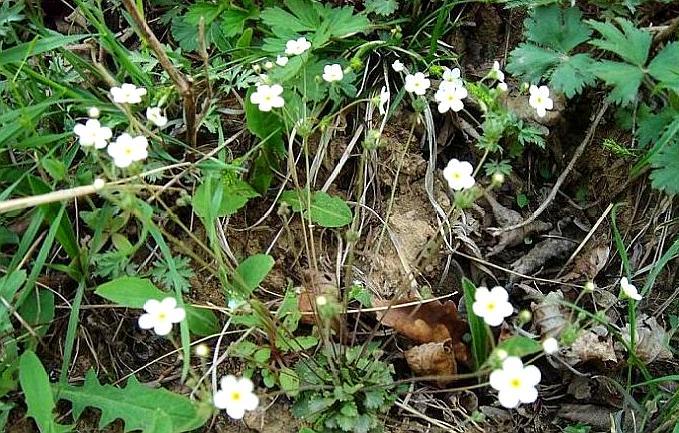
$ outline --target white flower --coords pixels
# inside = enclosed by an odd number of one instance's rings
[[[282,86],[277,84],[271,85],[262,84],[258,86],[256,91],[251,95],[250,100],[253,104],[258,105],[259,110],[265,112],[271,111],[272,108],[279,108],[283,107],[285,102],[281,95],[283,91]]]
[[[274,67],[274,63],[270,61],[268,61],[264,63],[264,68],[268,70],[272,69]]]
[[[463,86],[463,82],[461,79],[461,72],[459,68],[450,69],[446,67],[443,72],[442,77],[443,81],[447,82],[452,83],[458,86]]]
[[[394,71],[397,72],[401,72],[405,70],[405,66],[404,65],[400,60],[397,60],[393,62],[391,66]]]
[[[285,54],[290,55],[301,55],[311,47],[311,43],[307,41],[306,37],[300,37],[300,38],[287,41],[286,46]]]
[[[206,358],[208,357],[210,353],[210,349],[206,344],[202,343],[200,344],[199,344],[195,347],[194,352],[197,356],[202,358]]]
[[[505,78],[505,76],[503,72],[500,68],[499,62],[498,61],[494,61],[491,71],[489,74],[491,78],[493,78],[501,82],[504,82]]]
[[[102,126],[98,120],[94,119],[88,119],[85,124],[76,124],[73,130],[76,135],[78,135],[80,145],[87,147],[93,146],[97,149],[102,149],[106,147],[110,138],[112,137],[112,131],[110,128]]]
[[[171,332],[173,324],[181,322],[186,316],[184,308],[178,308],[176,299],[172,297],[167,297],[160,301],[153,299],[148,300],[142,307],[146,312],[139,317],[138,322],[141,329],[153,329],[156,334],[163,336]]]
[[[344,75],[342,68],[339,64],[334,64],[330,65],[325,65],[324,70],[322,77],[324,81],[328,82],[341,81]]]
[[[495,352],[496,357],[500,360],[504,360],[508,357],[508,353],[506,350],[502,349],[496,349]]]
[[[621,290],[623,295],[634,300],[639,301],[643,298],[635,286],[629,282],[627,278],[623,277],[620,281]]]
[[[504,318],[510,316],[513,311],[513,307],[508,301],[508,292],[502,287],[498,286],[489,291],[486,287],[478,287],[475,294],[475,301],[472,307],[473,313],[478,316],[483,318],[486,323],[491,326],[498,326],[503,322]]]
[[[508,89],[507,83],[501,82],[499,84],[498,82],[497,88],[503,92],[506,92]]]
[[[125,83],[118,87],[112,87],[110,91],[113,98],[113,102],[118,103],[127,103],[131,104],[140,103],[142,96],[146,95],[147,91],[144,87],[137,87],[133,84]]]
[[[558,341],[554,338],[553,337],[549,337],[542,342],[542,346],[545,353],[549,355],[556,353],[559,349],[559,345]]]
[[[103,189],[106,183],[104,179],[98,178],[96,178],[93,183],[92,185],[96,191]]]
[[[462,100],[468,96],[468,92],[466,88],[459,86],[454,83],[447,81],[442,81],[437,91],[434,96],[435,99],[438,103],[438,110],[440,113],[444,113],[450,110],[457,112],[463,109],[464,107]]]
[[[93,106],[88,109],[88,117],[95,119],[99,117],[100,115],[100,110],[96,107]]]
[[[405,90],[408,92],[414,93],[421,96],[425,94],[427,89],[430,87],[430,80],[426,78],[422,72],[418,72],[414,74],[410,74],[406,75],[405,80]]]
[[[315,301],[317,306],[320,307],[322,307],[328,304],[328,300],[326,296],[322,295],[318,295],[320,296],[317,296]]]
[[[123,133],[113,142],[108,146],[107,151],[109,155],[113,158],[115,165],[121,168],[127,167],[134,162],[143,160],[148,157],[148,153],[147,149],[148,145],[148,140],[143,136],[132,137],[127,133]]]
[[[474,185],[475,181],[472,175],[473,171],[472,165],[468,162],[455,159],[451,159],[443,171],[443,175],[452,190],[458,191],[463,189],[470,188]]]
[[[282,67],[287,65],[289,58],[286,56],[282,56],[278,55],[276,60],[276,64]]]
[[[531,107],[535,108],[539,117],[543,117],[546,115],[546,111],[553,109],[553,102],[549,95],[549,90],[547,86],[542,86],[538,87],[532,84],[529,89],[530,96],[529,99],[529,103]]]
[[[536,386],[541,380],[541,374],[539,369],[534,366],[524,366],[520,358],[512,356],[507,358],[503,361],[502,368],[492,372],[489,379],[491,387],[498,390],[498,399],[501,405],[507,408],[515,408],[521,403],[533,403],[537,398],[538,394]]]
[[[253,391],[254,386],[251,380],[247,378],[237,378],[232,375],[223,376],[220,382],[221,389],[214,393],[213,400],[215,406],[220,409],[226,409],[227,415],[234,419],[240,419],[244,417],[245,412],[255,410],[259,404],[259,399]]]
[[[157,126],[161,128],[168,124],[168,119],[165,115],[164,116],[160,107],[148,107],[146,111],[146,115],[147,119]]]
[[[390,93],[387,89],[386,86],[382,86],[381,91],[380,89],[379,104],[379,112],[383,117],[386,113],[386,107],[388,104],[390,100]]]

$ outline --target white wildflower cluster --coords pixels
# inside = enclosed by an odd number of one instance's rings
[[[127,133],[120,134],[115,140],[111,141],[113,134],[111,128],[102,125],[98,119],[101,113],[98,107],[89,107],[88,112],[89,119],[84,123],[79,123],[74,126],[73,132],[78,136],[80,145],[84,147],[93,147],[97,149],[105,149],[117,167],[124,168],[129,167],[132,163],[145,160],[148,156],[148,139],[143,136],[134,136]],[[142,98],[147,94],[147,89],[129,83],[125,83],[118,87],[112,87],[110,92],[113,102],[119,104],[137,104],[142,102]],[[161,128],[167,125],[168,120],[160,107],[147,107],[146,112],[146,118],[153,124]]]
[[[227,415],[234,419],[242,419],[246,411],[255,410],[259,404],[259,398],[254,392],[254,384],[249,378],[238,378],[232,375],[227,375],[220,380],[220,388],[213,393],[213,403],[216,408],[226,410]],[[138,318],[138,324],[141,329],[152,329],[157,335],[166,336],[172,331],[173,325],[182,322],[186,317],[185,309],[177,306],[176,298],[167,297],[161,300],[150,299],[143,304],[144,313]],[[195,350],[196,355],[204,358],[209,356],[210,350],[205,344],[199,344]]]
[[[495,61],[493,64],[492,68],[488,75],[492,79],[498,81],[497,88],[498,89],[504,92],[508,91],[508,87],[505,81],[505,73],[501,70],[499,62]]]
[[[450,69],[444,68],[442,79],[434,96],[434,98],[438,105],[438,112],[443,113],[450,111],[458,112],[464,108],[463,99],[468,96],[468,92],[461,77],[461,72],[459,68]],[[407,92],[412,93],[418,96],[424,96],[431,85],[431,80],[422,72],[406,73],[404,87]],[[392,65],[392,69],[398,72],[407,70],[401,61],[397,60]]]

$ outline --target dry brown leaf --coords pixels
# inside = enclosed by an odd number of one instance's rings
[[[418,376],[451,376],[457,374],[457,366],[451,339],[444,342],[428,343],[412,347],[404,353],[406,361],[413,372]],[[452,378],[437,380],[438,385],[444,385],[451,382]]]
[[[509,247],[521,244],[528,235],[535,232],[542,232],[552,229],[552,224],[536,220],[522,227],[508,231],[493,231],[490,233],[498,238],[496,245],[491,249],[487,255],[489,257],[497,254]],[[496,221],[501,228],[507,227],[521,223],[523,218],[519,212],[501,205],[490,193],[485,193],[484,196],[490,205]]]
[[[298,299],[299,312],[303,313],[301,320],[303,323],[312,324],[316,324],[315,314],[308,314],[316,312],[315,305],[317,296],[329,296],[337,300],[338,290],[334,276],[328,273],[308,269],[303,272],[303,290]]]
[[[635,351],[638,358],[645,363],[650,363],[659,360],[669,360],[674,357],[668,346],[669,337],[664,328],[659,325],[656,319],[642,314],[638,317],[635,336],[636,343],[635,347]],[[627,343],[631,342],[630,329],[629,324],[626,324],[622,331],[622,337]]]
[[[572,365],[584,362],[593,361],[618,363],[611,335],[601,336],[590,329],[580,334],[570,347],[568,352],[565,356],[568,363]]]
[[[549,261],[553,259],[564,258],[577,247],[577,244],[571,240],[559,238],[549,238],[540,242],[527,253],[512,263],[510,266],[513,271],[525,275],[529,275],[543,266]],[[519,276],[512,274],[510,277],[510,281],[516,280]]]
[[[574,261],[571,271],[560,279],[565,282],[581,280],[592,281],[607,263],[610,252],[610,248],[607,242],[605,243],[596,243],[578,255]]]
[[[467,328],[466,323],[458,317],[456,305],[451,301],[442,303],[438,300],[405,307],[398,307],[399,304],[413,302],[412,298],[398,301],[388,300],[374,300],[373,305],[377,307],[392,307],[377,312],[377,317],[384,325],[392,328],[397,332],[420,344],[434,342],[443,342],[451,338],[453,344],[461,341],[462,336]]]
[[[562,331],[569,325],[569,321],[564,314],[560,304],[563,302],[563,293],[560,291],[554,291],[547,294],[540,303],[531,303],[531,308],[533,312],[534,320],[536,327],[540,333],[541,337],[545,338],[552,337],[557,338]]]

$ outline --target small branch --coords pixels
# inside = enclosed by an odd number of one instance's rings
[[[598,126],[609,106],[610,102],[606,101],[597,114],[593,122],[590,126],[585,137],[576,150],[564,171],[560,175],[546,199],[533,214],[522,222],[514,225],[498,229],[497,232],[505,232],[517,229],[525,226],[536,220],[550,205],[558,193],[566,178],[574,167],[578,159],[592,139],[595,132]]]
[[[157,38],[149,26],[140,14],[135,4],[134,0],[123,0],[125,7],[130,14],[143,38],[155,54],[161,66],[167,73],[182,97],[184,105],[184,114],[187,132],[187,141],[190,146],[195,146],[196,142],[196,104],[191,81],[174,66],[165,51],[161,43]]]

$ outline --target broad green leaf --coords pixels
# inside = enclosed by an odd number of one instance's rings
[[[514,356],[521,357],[535,353],[540,352],[542,348],[541,344],[535,340],[524,336],[516,335],[500,343],[497,347],[497,349],[505,350],[509,356]]]
[[[249,257],[239,264],[232,279],[234,286],[239,294],[246,298],[250,296],[254,290],[258,287],[272,269],[275,262],[272,256],[265,254],[258,254]]]
[[[245,358],[249,358],[257,351],[258,347],[255,343],[250,341],[244,340],[243,341],[239,341],[230,345],[228,351],[230,356]]]
[[[631,22],[622,18],[617,18],[616,20],[620,27],[620,29],[613,24],[608,22],[599,22],[591,20],[587,22],[602,35],[602,39],[593,39],[589,43],[599,48],[616,54],[626,61],[639,67],[645,66],[651,44],[652,38],[651,34],[647,31],[639,29]]]
[[[378,15],[387,16],[393,14],[397,10],[398,6],[398,2],[395,0],[366,0],[364,4],[366,13],[374,13]]]
[[[351,210],[344,200],[338,197],[334,197],[322,191],[317,191],[313,196],[309,215],[311,220],[324,227],[342,227],[350,224],[353,218]]]
[[[659,82],[661,87],[671,89],[679,93],[679,42],[673,42],[662,49],[654,58],[650,63],[648,68],[649,74]]]
[[[679,194],[679,140],[676,140],[670,144],[665,146],[651,158],[651,163],[653,170],[650,175],[653,187],[660,190],[664,191],[669,194]]]
[[[23,392],[25,401],[28,408],[27,415],[35,420],[41,433],[57,433],[71,431],[71,427],[57,424],[54,419],[53,412],[55,408],[55,404],[52,393],[48,376],[42,364],[37,356],[32,351],[28,350],[22,354],[20,361],[19,380]]]
[[[254,361],[261,365],[268,363],[270,359],[271,355],[271,349],[269,348],[259,348],[253,355],[253,357]]]
[[[279,373],[279,383],[282,390],[289,396],[294,396],[298,394],[300,385],[300,379],[295,371],[287,367],[282,367]]]
[[[185,397],[162,388],[153,388],[139,383],[134,376],[130,377],[125,388],[120,388],[110,385],[101,385],[98,380],[94,371],[90,370],[86,375],[85,382],[82,386],[60,385],[56,387],[60,399],[71,401],[74,417],[78,418],[87,407],[96,408],[101,412],[99,428],[103,428],[115,420],[120,419],[125,423],[125,431],[138,430],[145,432],[158,432],[157,412],[161,412],[168,421],[161,424],[171,429],[163,431],[170,433],[178,433],[190,431],[201,427],[209,418],[213,410],[206,404],[194,402]]]
[[[27,323],[31,325],[39,336],[44,336],[50,328],[53,319],[55,315],[55,299],[54,294],[50,291],[43,288],[38,290],[33,290],[19,310],[19,314]]]
[[[591,31],[582,20],[582,14],[577,7],[573,7],[564,9],[556,5],[545,6],[534,9],[532,16],[523,21],[528,39],[540,45],[547,46],[563,53],[567,53],[582,43],[587,41],[591,35]]]

